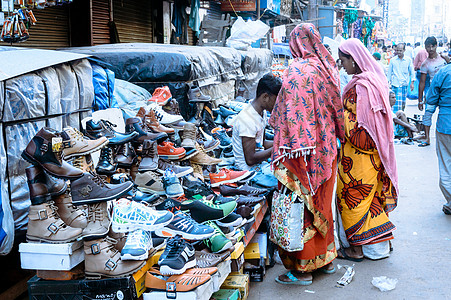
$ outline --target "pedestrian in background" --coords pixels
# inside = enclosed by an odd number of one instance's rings
[[[348,73],[354,76],[345,89],[343,97],[345,124],[345,142],[342,146],[340,153],[340,162],[338,168],[337,195],[337,203],[347,240],[342,244],[350,244],[349,248],[341,248],[339,254],[342,258],[354,261],[362,261],[366,252],[373,255],[367,257],[374,259],[384,258],[389,255],[389,242],[393,237],[392,233],[395,229],[394,224],[388,219],[388,213],[397,208],[398,182],[396,160],[393,141],[393,123],[389,99],[388,83],[381,67],[374,59],[360,40],[353,38],[347,40],[339,46],[339,57]]]
[[[427,96],[426,104],[426,111],[432,115],[438,106],[439,108],[439,112],[436,127],[436,150],[438,159],[440,180],[439,181],[439,186],[447,203],[443,207],[443,212],[448,215],[451,215],[451,65],[447,65],[439,70],[433,79]]]

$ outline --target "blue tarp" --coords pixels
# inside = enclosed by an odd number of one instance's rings
[[[272,48],[274,55],[282,55],[286,56],[291,57],[291,52],[288,43],[274,43]]]

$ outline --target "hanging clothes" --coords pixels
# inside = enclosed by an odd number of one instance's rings
[[[200,0],[191,0],[191,11],[189,19],[189,25],[195,33],[197,37],[199,36],[200,32],[200,27],[201,23],[199,11],[200,7]]]
[[[173,5],[172,24],[174,25],[175,29],[174,35],[175,39],[172,39],[171,43],[182,44],[188,44],[188,40],[187,19],[186,8],[189,3],[187,0],[175,0]]]

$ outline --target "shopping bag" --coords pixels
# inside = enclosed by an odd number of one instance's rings
[[[270,240],[283,249],[290,252],[302,250],[304,245],[303,238],[304,240],[304,203],[302,199],[292,192],[287,193],[275,191],[273,195],[271,211]]]

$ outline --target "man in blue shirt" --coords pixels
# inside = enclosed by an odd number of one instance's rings
[[[443,207],[443,212],[448,215],[451,215],[451,64],[448,64],[437,72],[432,81],[427,96],[427,104],[426,111],[432,115],[435,111],[437,106],[439,107],[439,111],[436,128],[436,150],[438,158],[440,179],[439,184],[441,190],[447,202]]]

